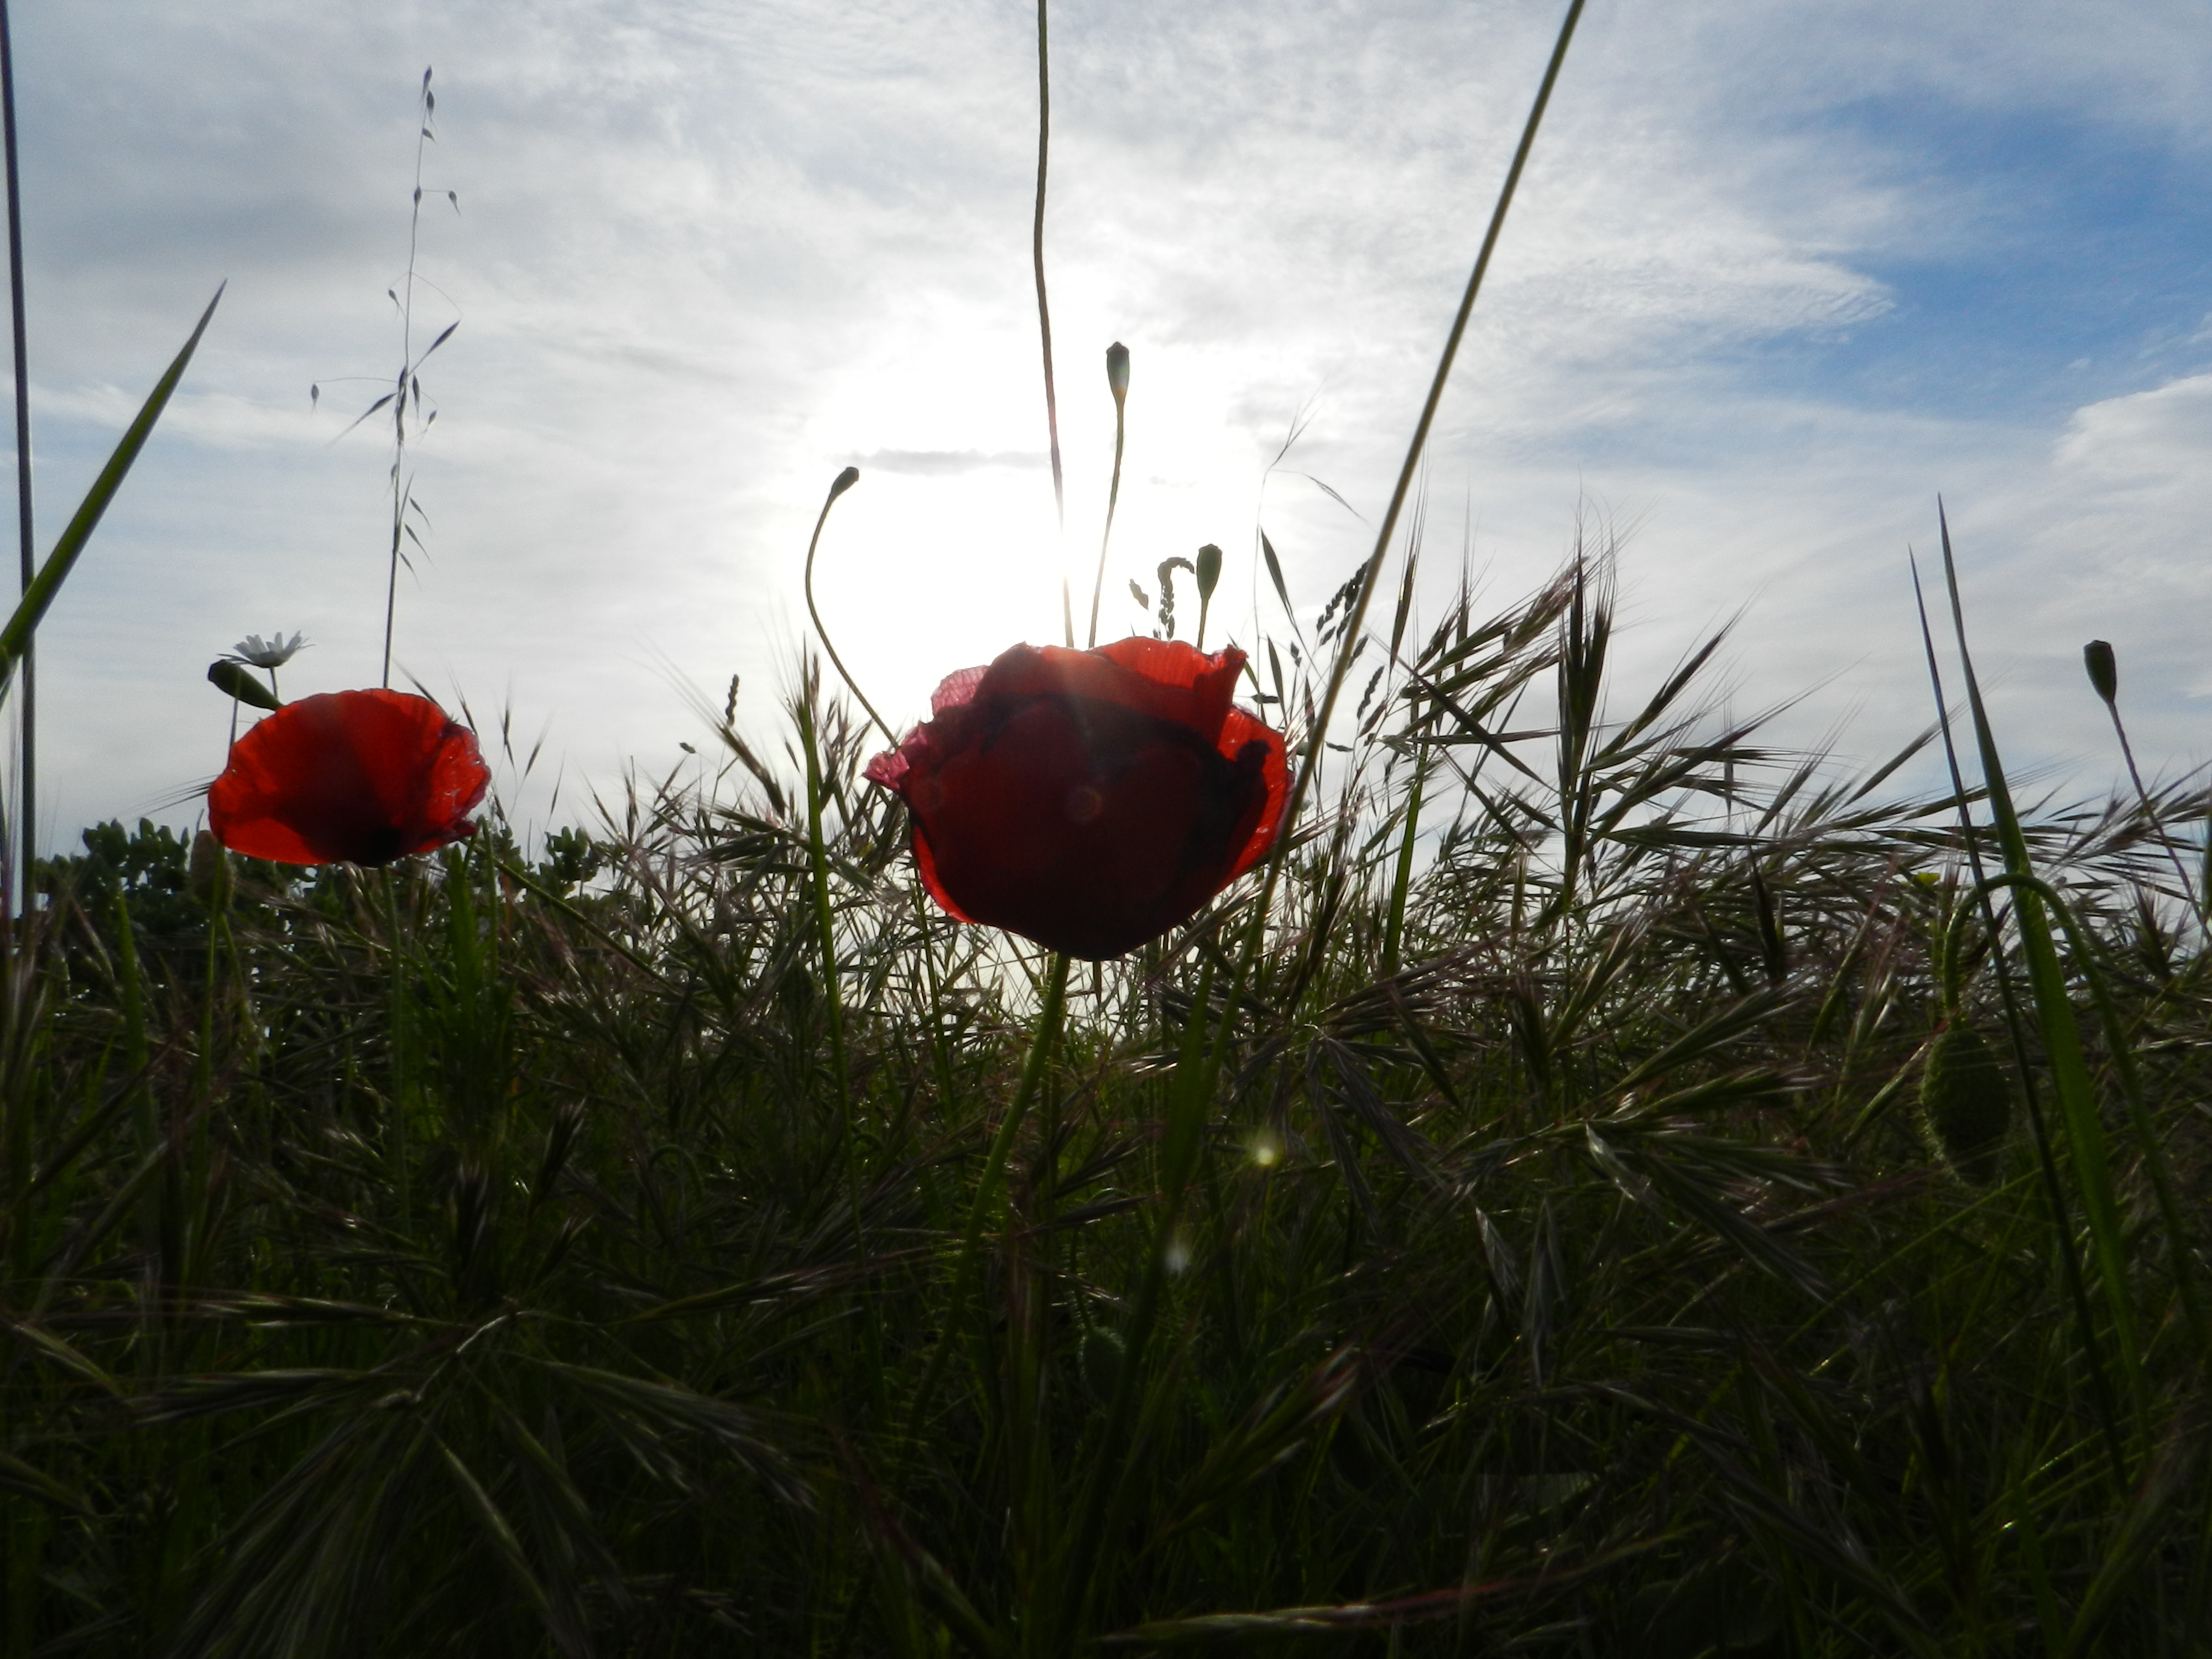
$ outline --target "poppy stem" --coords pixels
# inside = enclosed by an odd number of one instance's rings
[[[1115,452],[1109,499],[1094,584],[1086,647],[1096,649],[1099,615],[1109,545],[1117,506],[1125,448],[1128,355],[1118,342],[1108,350],[1109,386],[1114,399],[1116,420]]]
[[[1042,1086],[1043,1076],[1062,1025],[1070,959],[1065,952],[1054,952],[1048,969],[1034,1035],[1016,1096],[989,1147],[963,1231],[951,1297],[928,1368],[909,1407],[905,1437],[909,1446],[918,1443],[932,1401],[954,1348],[953,1335],[961,1321],[975,1273],[981,1236],[1016,1136]]]
[[[1216,956],[1205,956],[1168,1096],[1161,1159],[1160,1206],[1144,1278],[1124,1329],[1115,1388],[1098,1443],[1099,1453],[1081,1492],[1060,1568],[1067,1577],[1061,1614],[1079,1620],[1097,1588],[1094,1568],[1107,1520],[1132,1470],[1114,1454],[1128,1443],[1129,1424],[1136,1407],[1139,1366],[1157,1321],[1183,1202],[1204,1144],[1204,1127],[1215,1090],[1219,1048],[1206,1042],[1207,1014],[1216,975]]]
[[[818,544],[830,512],[836,501],[860,479],[859,469],[848,465],[832,481],[810,540],[805,569],[805,594],[811,619],[830,659],[842,680],[886,740],[895,745],[899,740],[861,690],[842,661],[820,617],[813,592],[813,574]]]
[[[817,731],[818,669],[806,675],[799,721],[806,769],[809,851],[814,914],[818,940],[831,1060],[841,1115],[841,1130],[857,1261],[864,1273],[868,1259],[856,1124],[846,1050],[843,1014],[823,822],[823,781]],[[873,1313],[864,1328],[872,1375],[880,1395],[882,1382],[879,1338]]]
[[[1032,234],[1033,270],[1038,311],[1049,451],[1058,526],[1064,538],[1065,513],[1063,471],[1059,435],[1050,319],[1044,264],[1044,238],[1050,123],[1048,17],[1048,0],[1037,0],[1036,26],[1039,98],[1038,151]],[[1062,568],[1063,623],[1066,646],[1074,644],[1069,588],[1064,562]]]
[[[2114,697],[2107,702],[2108,712],[2145,820],[2152,826],[2175,872],[2184,907],[2195,915],[2201,928],[2212,935],[2212,923],[2208,923],[2206,904],[2197,896],[2172,836],[2162,819],[2145,785]]]
[[[415,1090],[414,1041],[409,968],[397,872],[388,866],[380,872],[387,939],[388,1000],[389,1121],[382,1150],[394,1218],[392,1230],[404,1237],[412,1222],[407,1116]]]

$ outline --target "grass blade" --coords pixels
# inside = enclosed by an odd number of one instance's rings
[[[15,667],[28,647],[40,621],[43,618],[166,408],[222,298],[223,289],[219,287],[184,345],[142,405],[0,634],[0,695],[4,695]]]

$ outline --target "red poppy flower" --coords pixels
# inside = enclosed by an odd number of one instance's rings
[[[469,836],[476,828],[465,815],[483,799],[491,777],[471,733],[425,697],[384,689],[318,695],[289,703],[258,722],[231,748],[228,763],[210,791],[210,825],[225,847],[248,856],[298,865],[344,862],[373,866]]]
[[[1119,955],[1182,922],[1264,855],[1277,833],[1289,787],[1282,737],[1231,703],[1245,653],[1232,647],[1208,656],[1185,643],[1133,637],[1093,651],[1015,646],[988,665],[950,676],[933,697],[933,717],[867,766],[868,778],[900,793],[911,811],[915,857],[928,891],[955,918],[1000,927],[1074,956],[1095,960]]]

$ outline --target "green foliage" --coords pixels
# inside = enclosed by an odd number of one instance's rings
[[[1984,1185],[1996,1175],[1998,1158],[2012,1116],[2011,1088],[1987,1040],[1970,1025],[1954,1025],[1932,1038],[1924,1064],[1919,1097],[1935,1148],[1966,1181]]]
[[[94,915],[110,915],[118,896],[127,904],[135,926],[148,933],[168,939],[204,932],[204,915],[187,891],[191,839],[143,817],[135,830],[128,832],[118,819],[82,831],[84,854],[41,860],[34,872],[34,886],[51,902],[65,895]]]
[[[1249,975],[1229,999],[1256,882],[1182,933],[1092,975],[949,922],[918,892],[893,802],[858,779],[872,734],[807,689],[779,743],[725,726],[726,774],[645,798],[527,862],[503,829],[387,872],[238,866],[232,895],[191,896],[183,840],[107,824],[44,873],[51,902],[18,935],[0,999],[0,1412],[9,1654],[1064,1654],[1212,1644],[1249,1652],[1732,1655],[2190,1653],[2207,1640],[2208,1516],[2191,1280],[2212,1168],[2204,1113],[2212,989],[2202,936],[2154,896],[2165,853],[2138,802],[2013,817],[2083,1006],[2077,1054],[2125,1243],[2081,1322],[2063,1263],[2094,1246],[2068,1139],[2050,1135],[2061,1210],[2023,1150],[1970,1187],[1933,1158],[1913,1098],[2026,982],[2015,918],[1982,921],[1950,799],[1893,799],[1885,781],[1779,751],[1698,700],[1711,643],[1641,696],[1619,687],[1602,558],[1490,617],[1462,596],[1373,687],[1301,820]],[[2137,1340],[2115,1458],[2094,1376],[2117,1290]],[[1319,701],[1308,657],[1261,647],[1294,730]],[[2033,1042],[2015,1088],[2052,1091]]]

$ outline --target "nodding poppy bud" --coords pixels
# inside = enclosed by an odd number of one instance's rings
[[[1920,1094],[1927,1129],[1938,1152],[1962,1179],[1974,1185],[1986,1185],[1996,1174],[1998,1156],[2011,1119],[2011,1090],[2003,1072],[1989,1044],[1974,1028],[1962,1023],[1951,1024],[1936,1036],[1926,1057]]]
[[[1106,356],[1106,365],[1109,390],[1118,405],[1125,398],[1129,386],[1130,356],[1128,349],[1118,341],[1108,347]]]
[[[1208,544],[1200,547],[1196,555],[1194,570],[1195,580],[1202,605],[1208,602],[1218,584],[1223,559],[1222,550],[1217,544]]]
[[[2113,647],[2104,640],[2093,640],[2083,647],[2083,658],[2088,677],[2095,692],[2107,705],[2114,704],[2117,695],[2117,667]]]
[[[951,676],[935,693],[933,718],[866,768],[869,780],[898,793],[909,808],[916,866],[933,898],[956,919],[1000,927],[1073,956],[1096,960],[1120,955],[1182,923],[1265,854],[1278,832],[1288,793],[1287,758],[1282,737],[1231,703],[1245,653],[1232,647],[1210,655],[1177,641],[1130,638],[1093,651],[1015,646],[989,665]]]
[[[234,661],[226,659],[210,664],[207,675],[209,681],[226,695],[254,708],[272,711],[283,707],[281,702],[270,690]]]
[[[248,856],[298,865],[344,862],[375,866],[473,835],[475,827],[466,816],[486,793],[490,776],[473,736],[426,697],[380,689],[320,695],[291,702],[258,723],[232,747],[228,765],[210,790],[210,826],[225,847]]]

